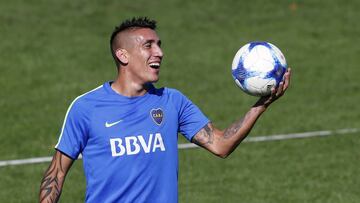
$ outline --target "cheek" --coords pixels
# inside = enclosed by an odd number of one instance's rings
[[[144,60],[142,55],[140,54],[135,54],[131,56],[130,61],[131,64],[138,65]]]
[[[145,49],[140,49],[138,53],[139,57],[141,57],[145,59],[149,58],[150,54],[151,55],[149,50]]]

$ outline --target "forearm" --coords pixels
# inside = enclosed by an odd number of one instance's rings
[[[290,83],[290,79],[291,69],[289,68],[284,76],[284,81],[280,82],[278,89],[273,88],[271,94],[271,95],[265,97],[261,97],[246,114],[244,118],[234,123],[229,127],[222,132],[217,133],[218,135],[218,139],[214,139],[218,141],[216,146],[220,149],[222,154],[226,156],[232,152],[241,142],[248,134],[262,113],[266,111],[269,106],[270,105],[284,94]]]
[[[246,137],[249,133],[255,124],[257,120],[266,109],[275,101],[283,95],[289,86],[290,82],[291,70],[289,67],[287,71],[284,75],[284,80],[279,83],[279,87],[277,89],[273,88],[270,95],[265,97],[261,97],[250,110],[246,113],[244,117],[238,121],[234,122],[231,126],[227,128],[223,131],[217,129],[210,123],[203,128],[193,137],[192,142],[196,143],[196,144],[205,148],[216,155],[224,158],[228,156]]]
[[[64,165],[64,159],[70,159],[66,157],[66,156],[59,152],[56,152],[51,163],[49,167],[45,173],[41,183],[40,189],[39,200],[40,203],[53,203],[58,202],[59,198],[61,194],[63,184],[68,170],[71,164],[72,163],[68,164],[66,161]]]
[[[231,153],[247,136],[255,124],[258,119],[261,115],[267,109],[263,106],[253,106],[245,115],[243,118],[235,122],[223,131],[218,132],[216,136],[217,146],[225,157]]]
[[[198,132],[194,137],[193,142],[205,148],[216,155],[224,158],[228,156],[245,138],[249,133],[259,117],[267,109],[263,106],[254,105],[245,115],[243,118],[235,122],[223,131],[217,129],[210,123]]]

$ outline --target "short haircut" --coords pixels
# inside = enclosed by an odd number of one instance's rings
[[[127,19],[122,22],[118,27],[117,25],[111,35],[110,42],[110,49],[116,65],[118,68],[121,63],[116,56],[115,51],[116,51],[114,45],[115,45],[114,41],[116,37],[120,32],[131,29],[142,28],[149,28],[153,30],[157,29],[156,28],[156,21],[154,20],[152,20],[146,17],[134,17],[131,19]]]

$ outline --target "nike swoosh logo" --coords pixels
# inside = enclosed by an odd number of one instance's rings
[[[106,128],[112,127],[113,126],[123,121],[124,120],[121,120],[111,123],[106,122],[105,125]]]

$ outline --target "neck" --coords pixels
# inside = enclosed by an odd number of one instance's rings
[[[141,96],[147,93],[149,88],[149,84],[140,85],[136,83],[132,82],[126,82],[122,80],[119,78],[118,78],[111,84],[111,88],[117,93],[127,97],[132,97]]]

